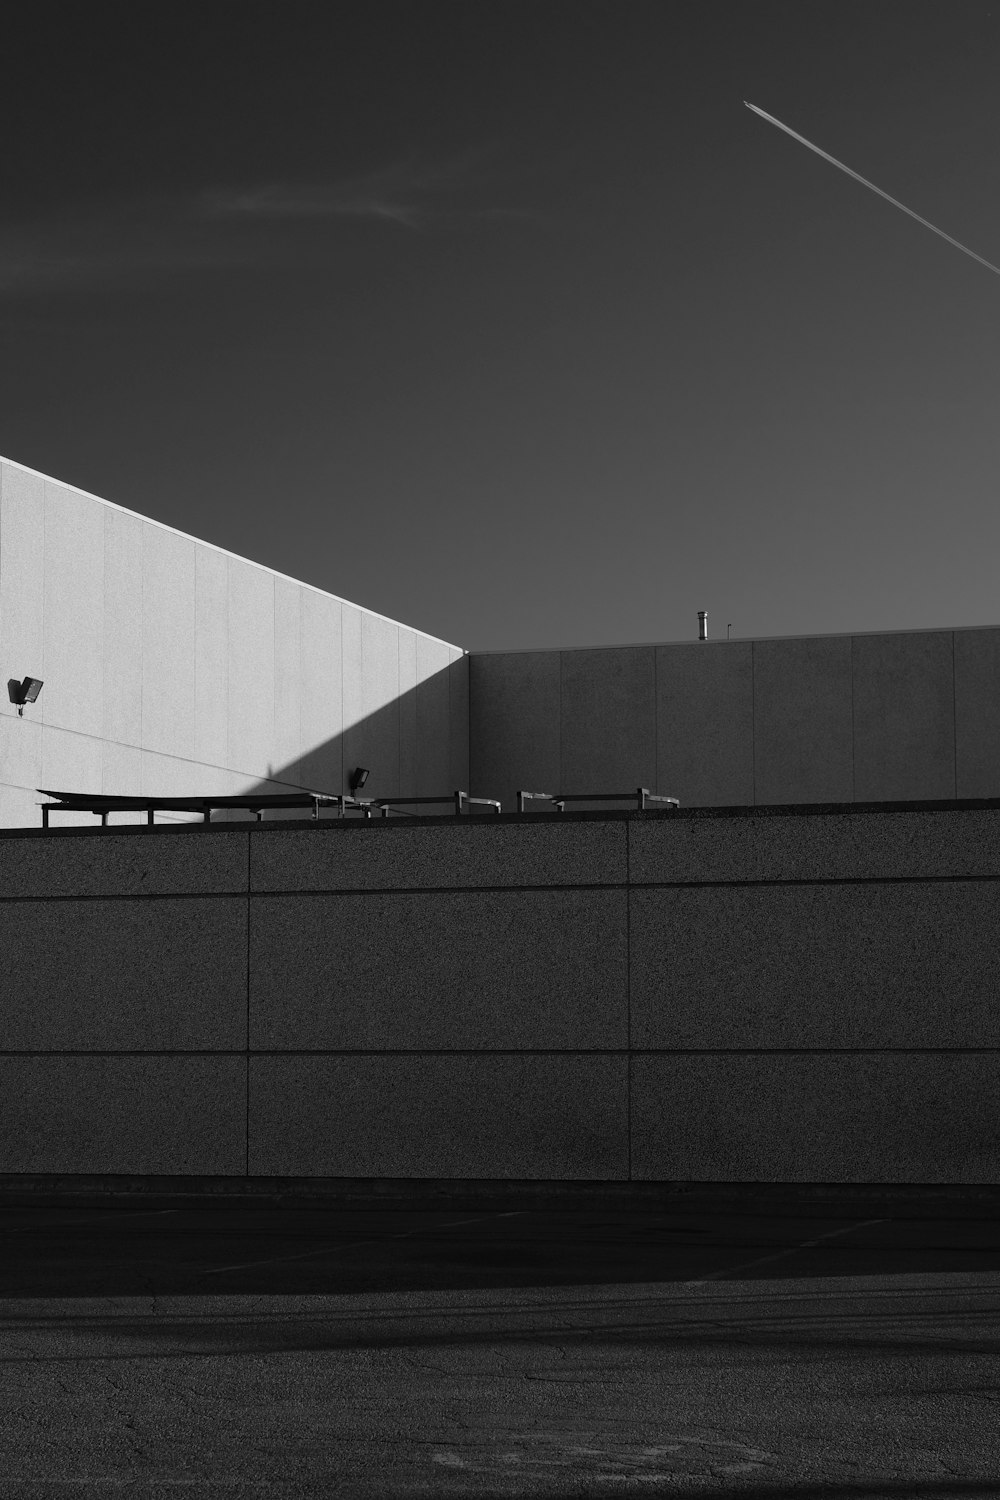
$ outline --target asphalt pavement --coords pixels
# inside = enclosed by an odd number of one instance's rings
[[[116,1204],[108,1207],[0,1202],[0,1495],[15,1497],[475,1497],[737,1496],[766,1497],[1000,1497],[1000,1225],[992,1202],[900,1198],[756,1203],[700,1194],[655,1208],[351,1208],[327,1204]]]

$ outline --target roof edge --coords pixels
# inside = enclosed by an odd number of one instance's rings
[[[264,571],[274,577],[287,581],[352,608],[453,650],[468,654],[465,648],[374,610],[302,580],[293,577],[262,563],[205,540],[93,493],[71,483],[30,467],[0,454],[0,463],[27,473],[121,513],[132,516],[145,523],[220,554]]]

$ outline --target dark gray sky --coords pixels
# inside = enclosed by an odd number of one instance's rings
[[[985,257],[1000,262],[1000,0],[790,0],[462,0],[405,2],[42,0],[5,7],[0,126],[0,453],[472,649],[692,638],[703,607],[715,634],[742,636],[998,623],[1000,280],[743,108],[749,98]]]

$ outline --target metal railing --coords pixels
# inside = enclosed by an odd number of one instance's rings
[[[106,827],[110,812],[145,812],[147,827],[154,824],[156,812],[186,812],[200,814],[203,823],[211,823],[212,811],[237,809],[252,812],[259,823],[266,811],[308,809],[313,820],[319,820],[320,810],[331,809],[341,818],[355,811],[368,820],[377,814],[386,819],[392,812],[419,805],[452,805],[456,816],[472,812],[472,806],[488,807],[499,815],[503,808],[498,800],[473,797],[461,790],[439,797],[403,798],[366,798],[306,792],[205,797],[140,797],[64,792],[38,788],[39,794],[56,800],[41,804],[42,828],[49,828],[49,815],[54,812],[88,812],[100,817],[102,827]]]
[[[545,801],[553,805],[557,812],[563,812],[567,803],[618,802],[635,802],[636,810],[643,811],[654,804],[679,807],[679,799],[651,793],[648,788],[640,787],[634,791],[619,793],[551,793],[524,791],[517,791],[517,812],[523,814],[528,810],[525,805],[528,800]]]
[[[502,804],[499,800],[471,796],[465,791],[457,790],[448,796],[436,797],[420,797],[408,798],[396,797],[372,799],[372,805],[381,809],[384,817],[390,811],[401,811],[413,806],[424,805],[452,805],[456,816],[461,816],[464,810],[471,812],[472,806],[481,806],[491,808],[496,815],[502,813]]]
[[[107,826],[109,813],[135,811],[146,813],[146,825],[153,825],[156,812],[184,812],[200,814],[203,823],[211,823],[213,811],[240,810],[251,812],[259,823],[267,811],[308,810],[312,819],[318,821],[321,811],[328,810],[343,818],[354,812],[366,819],[396,815],[411,817],[423,816],[413,808],[452,807],[456,817],[474,815],[478,807],[495,815],[502,813],[502,802],[497,799],[474,797],[462,789],[442,796],[362,798],[344,794],[337,795],[306,792],[205,797],[139,797],[66,792],[38,789],[41,795],[55,800],[41,804],[42,828],[48,828],[51,812],[88,812],[100,817],[102,826]],[[569,803],[632,803],[638,812],[657,807],[674,808],[681,806],[677,798],[650,793],[649,788],[639,787],[633,791],[618,793],[552,793],[521,790],[517,792],[517,813],[526,814],[528,802],[544,803],[561,814]]]

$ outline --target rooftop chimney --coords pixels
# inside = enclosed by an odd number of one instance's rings
[[[707,611],[698,611],[699,629],[699,641],[705,641],[708,639],[707,626]]]

